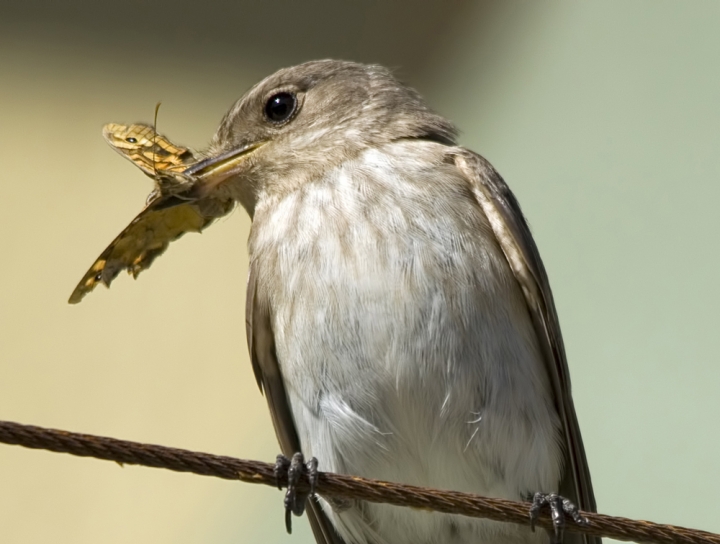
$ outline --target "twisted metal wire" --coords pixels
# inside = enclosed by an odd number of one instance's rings
[[[272,464],[173,448],[51,429],[0,420],[0,442],[15,445],[113,461],[124,464],[139,465],[265,485],[278,486]],[[459,492],[439,490],[325,472],[320,472],[316,490],[321,496],[345,499],[355,499],[508,522],[529,525],[529,504]],[[720,535],[703,531],[587,512],[581,513],[590,523],[586,526],[578,526],[569,519],[566,530],[587,533],[626,541],[653,542],[660,544],[720,544]],[[552,525],[548,512],[543,512],[535,525],[551,529]],[[310,486],[305,478],[297,488],[307,490]]]

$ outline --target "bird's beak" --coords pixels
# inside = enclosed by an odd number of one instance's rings
[[[246,145],[240,148],[226,152],[214,157],[210,157],[195,164],[182,173],[191,176],[197,180],[196,189],[201,197],[206,195],[225,181],[238,173],[247,159],[251,154],[266,142],[260,142]]]

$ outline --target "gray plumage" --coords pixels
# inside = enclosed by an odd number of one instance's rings
[[[236,198],[254,219],[249,241],[250,269],[247,304],[247,334],[255,375],[268,400],[278,439],[286,456],[298,451],[319,458],[320,469],[519,500],[537,491],[558,491],[585,510],[595,511],[592,487],[572,399],[567,364],[551,292],[539,254],[514,196],[492,166],[476,154],[455,145],[455,127],[427,107],[415,91],[402,85],[385,68],[338,61],[319,61],[281,70],[253,87],[225,116],[207,154],[210,162],[248,148],[227,173],[207,182],[207,190]],[[410,544],[463,542],[546,543],[547,535],[514,525],[366,503],[329,503],[319,498],[308,513],[318,543]],[[264,115],[267,99],[282,91],[298,97],[298,109],[286,122],[272,123]],[[599,539],[567,533],[566,542],[599,543]]]

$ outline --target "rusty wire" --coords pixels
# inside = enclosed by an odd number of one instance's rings
[[[128,441],[0,421],[0,442],[15,445],[113,461],[124,464],[146,466],[246,482],[277,486],[273,464]],[[320,472],[317,488],[318,494],[328,497],[363,500],[515,523],[529,525],[529,504],[459,492],[438,490],[325,472]],[[621,540],[665,544],[720,544],[720,535],[703,531],[587,512],[582,512],[589,522],[588,526],[579,526],[568,520],[567,530],[592,534]],[[549,514],[543,511],[536,525],[552,528]],[[298,488],[309,489],[305,479]]]

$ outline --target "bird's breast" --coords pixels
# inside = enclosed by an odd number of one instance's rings
[[[372,151],[281,197],[258,205],[250,241],[250,257],[259,277],[257,297],[270,308],[277,354],[304,453],[317,456],[325,469],[424,485],[516,496],[525,490],[553,489],[559,479],[558,423],[537,342],[522,294],[479,206],[454,166],[434,156],[436,143],[416,150],[406,145],[391,150]]]

